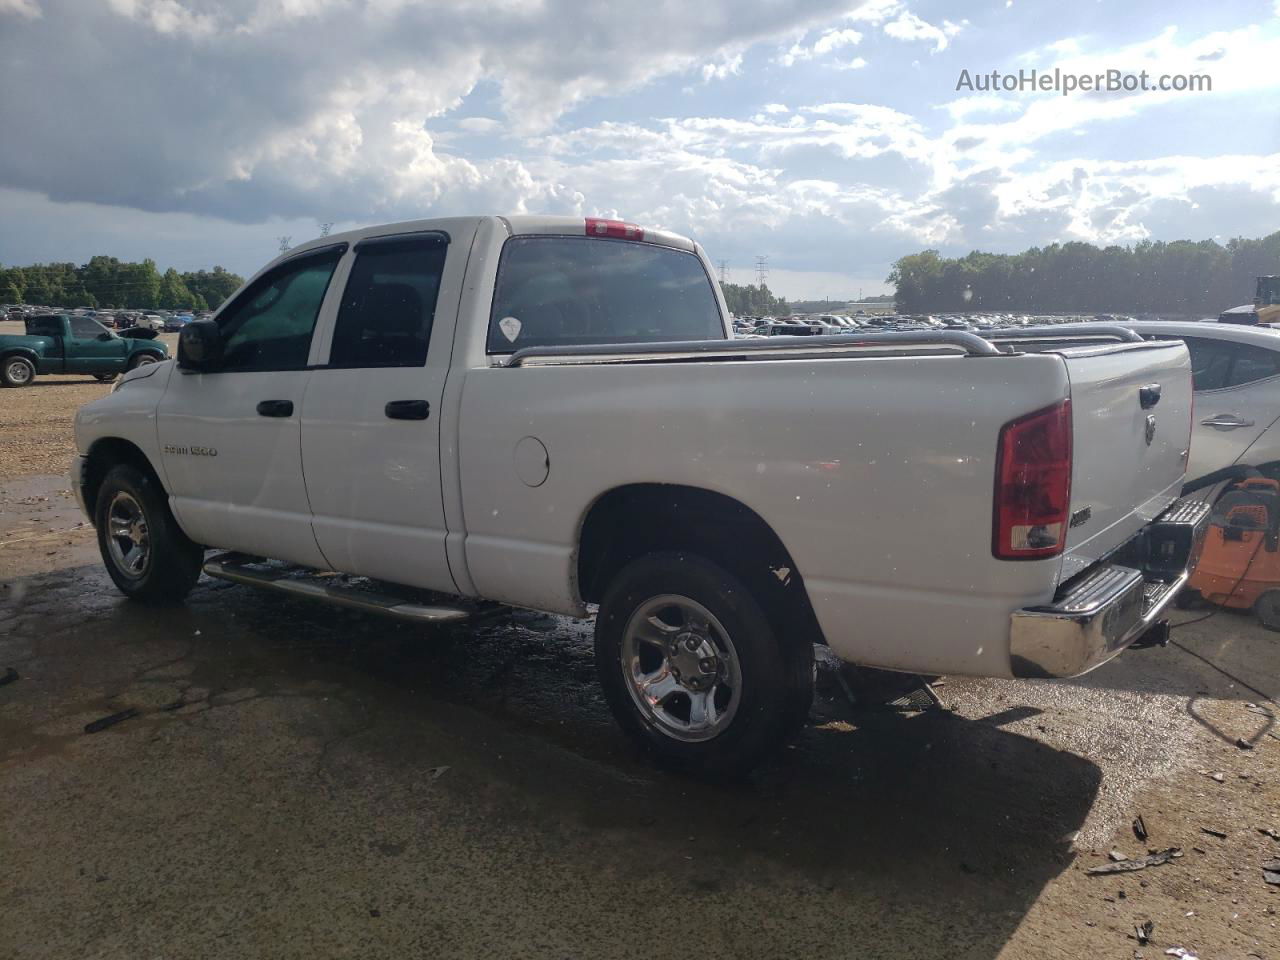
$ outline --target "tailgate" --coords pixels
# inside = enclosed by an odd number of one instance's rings
[[[1058,349],[1066,364],[1071,387],[1073,438],[1070,520],[1061,579],[1067,579],[1111,552],[1164,510],[1179,495],[1186,468],[1192,412],[1192,386],[1189,355],[1181,341]]]

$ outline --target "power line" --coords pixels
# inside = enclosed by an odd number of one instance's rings
[[[768,255],[760,255],[756,257],[756,270],[758,286],[763,289],[769,273],[768,260]]]

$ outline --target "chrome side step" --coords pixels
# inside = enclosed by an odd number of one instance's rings
[[[486,609],[471,609],[458,603],[425,602],[385,592],[386,585],[371,586],[369,581],[234,553],[224,553],[207,560],[202,571],[212,577],[240,584],[264,588],[292,596],[321,601],[329,604],[381,615],[407,622],[422,624],[458,623],[490,610]],[[425,591],[406,590],[407,593],[423,595]]]

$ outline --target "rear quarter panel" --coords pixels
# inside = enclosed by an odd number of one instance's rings
[[[997,435],[1004,422],[1066,397],[1068,384],[1062,359],[1053,356],[973,357],[924,357],[471,369],[461,390],[458,446],[467,571],[479,595],[524,606],[580,614],[575,582],[576,547],[583,519],[595,500],[614,487],[637,482],[685,484],[732,496],[762,516],[783,541],[803,578],[827,641],[846,660],[897,669],[1008,676],[1008,616],[1014,608],[1050,600],[1057,581],[1059,559],[1016,563],[997,561],[991,556],[991,512]],[[514,450],[523,437],[537,437],[547,447],[550,470],[545,484],[530,488],[517,477]]]

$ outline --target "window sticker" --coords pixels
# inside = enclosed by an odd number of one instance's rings
[[[520,320],[512,316],[502,317],[498,324],[501,331],[508,340],[513,343],[520,335],[522,324]]]

